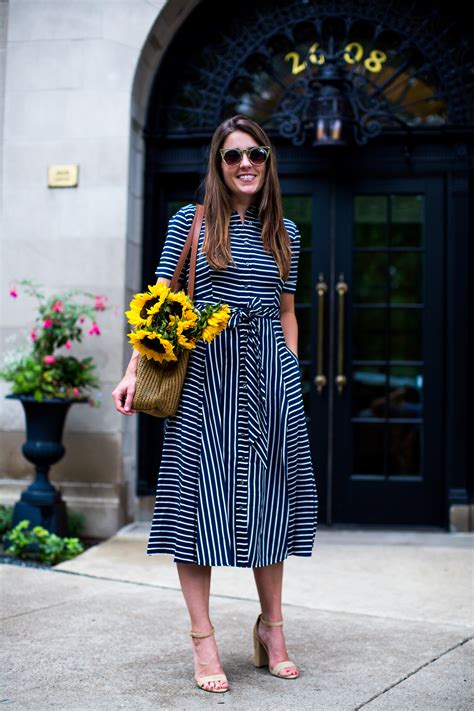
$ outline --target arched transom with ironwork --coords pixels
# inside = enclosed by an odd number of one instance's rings
[[[327,128],[316,118],[335,114],[337,120],[352,122],[354,139],[360,144],[383,130],[435,130],[445,126],[467,126],[473,123],[472,86],[474,82],[472,54],[468,40],[462,38],[455,21],[448,23],[443,13],[420,4],[346,0],[342,2],[289,0],[285,3],[254,2],[218,12],[205,2],[191,15],[169,53],[155,87],[152,133],[167,137],[209,135],[223,118],[240,112],[257,120],[272,133],[300,144]],[[331,129],[337,138],[337,123]]]

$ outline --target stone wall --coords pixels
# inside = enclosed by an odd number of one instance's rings
[[[3,207],[1,223],[2,270],[0,343],[2,350],[8,349],[9,337],[18,330],[30,327],[34,302],[25,297],[12,301],[7,292],[15,280],[28,277],[44,284],[49,292],[73,286],[108,296],[115,308],[102,315],[102,337],[88,337],[73,353],[93,355],[99,367],[103,405],[99,409],[77,404],[71,408],[66,425],[66,457],[53,469],[51,479],[59,484],[70,507],[87,513],[87,535],[109,535],[136,516],[136,418],[125,418],[115,413],[110,394],[130,357],[123,314],[132,292],[141,288],[141,240],[143,148],[141,136],[151,84],[164,49],[196,2],[152,0],[68,0],[13,0],[0,3],[0,95],[4,100],[4,112],[0,112],[1,160],[0,202]],[[0,382],[0,503],[13,503],[31,475],[32,467],[21,457],[20,446],[25,437],[21,404],[3,399],[9,384]],[[46,172],[50,164],[79,164],[79,186],[75,188],[48,189]]]

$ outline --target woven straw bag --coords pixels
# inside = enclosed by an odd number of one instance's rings
[[[181,396],[181,392],[187,369],[190,351],[186,350],[179,353],[177,361],[161,364],[154,360],[140,355],[138,361],[136,385],[132,408],[153,416],[163,418],[176,414]],[[170,284],[170,289],[174,292],[190,248],[192,247],[190,265],[188,288],[187,293],[191,301],[194,293],[194,287],[198,241],[203,218],[203,205],[197,205],[195,215],[186,241]]]

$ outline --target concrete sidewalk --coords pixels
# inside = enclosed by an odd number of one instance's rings
[[[125,527],[109,540],[50,570],[0,565],[4,644],[2,706],[14,709],[94,711],[98,709],[206,709],[271,710],[304,709],[321,711],[366,709],[379,710],[467,711],[473,708],[472,648],[473,644],[473,534],[434,532],[379,531],[319,529],[312,559],[290,557],[285,563],[284,611],[286,635],[290,654],[303,672],[297,680],[280,680],[253,666],[251,630],[259,608],[251,569],[213,568],[211,611],[222,662],[232,688],[228,694],[212,695],[194,686],[189,623],[172,558],[145,555],[149,524],[137,523]]]

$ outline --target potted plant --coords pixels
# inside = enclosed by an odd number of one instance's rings
[[[60,460],[65,452],[62,437],[65,419],[70,406],[75,403],[100,404],[91,389],[96,388],[98,384],[92,357],[80,359],[71,354],[73,343],[82,341],[83,332],[86,327],[90,336],[99,336],[101,332],[96,320],[98,313],[107,309],[107,298],[76,290],[70,290],[46,297],[40,285],[35,285],[29,280],[23,280],[19,282],[26,294],[37,299],[37,311],[34,324],[30,332],[28,344],[6,354],[0,372],[0,378],[11,383],[11,393],[5,397],[19,400],[23,407],[26,420],[26,440],[22,448],[23,455],[36,467],[35,479],[23,493],[14,508],[12,523],[13,528],[21,520],[28,519],[32,526],[41,525],[49,531],[63,536],[68,534],[66,506],[59,491],[50,482],[48,476],[50,466]],[[19,295],[18,287],[10,288],[10,296],[16,300]]]

